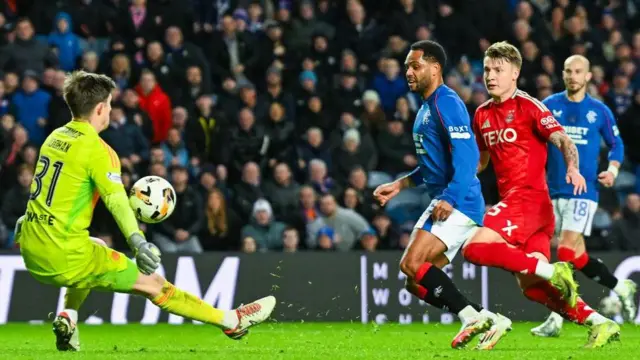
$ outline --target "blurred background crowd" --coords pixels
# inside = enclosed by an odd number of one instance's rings
[[[442,43],[450,55],[444,81],[461,95],[472,117],[477,106],[488,99],[482,81],[482,53],[492,42],[506,40],[520,47],[524,60],[518,87],[541,99],[562,89],[562,64],[567,55],[582,54],[592,61],[593,80],[588,93],[606,102],[616,115],[627,153],[616,187],[603,191],[593,233],[586,246],[592,250],[640,250],[640,144],[635,138],[640,132],[640,0],[113,0],[0,0],[0,247],[13,248],[12,230],[18,217],[24,213],[39,147],[51,131],[71,119],[61,94],[65,73],[77,69],[107,74],[117,82],[110,127],[100,135],[121,157],[125,187],[149,173],[167,178],[178,192],[175,214],[159,225],[145,226],[146,235],[165,252],[193,252],[239,249],[246,252],[314,250],[331,251],[398,249],[406,247],[413,224],[430,200],[421,188],[405,190],[382,210],[372,198],[372,188],[413,169],[417,162],[410,128],[422,100],[407,91],[403,68],[409,45],[416,40],[433,39]],[[95,211],[91,232],[115,248],[126,249],[126,244],[108,210],[100,203]],[[497,202],[495,176],[490,169],[480,175],[487,205]]]

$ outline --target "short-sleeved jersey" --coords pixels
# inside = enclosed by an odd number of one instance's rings
[[[124,191],[121,179],[119,159],[115,152],[101,139],[93,127],[86,122],[72,121],[53,131],[47,138],[41,148],[25,216],[20,241],[31,245],[71,252],[86,245],[89,241],[88,230],[96,203],[100,196],[105,196],[118,191]]]
[[[587,192],[577,195],[573,195],[573,186],[565,181],[566,173],[566,165],[562,153],[553,145],[549,145],[549,156],[547,164],[547,175],[551,198],[577,198],[598,201],[598,184],[597,180],[598,168],[598,160],[602,139],[610,149],[607,160],[622,162],[624,157],[624,147],[612,111],[603,103],[587,94],[581,102],[571,102],[564,91],[552,95],[543,101],[576,145],[579,153],[580,165],[580,173],[584,176],[587,183]]]
[[[454,207],[478,224],[482,224],[482,219],[484,212],[484,200],[482,196],[480,183],[476,175],[477,163],[479,159],[479,152],[471,128],[470,118],[465,105],[458,95],[450,88],[442,84],[430,97],[424,100],[414,122],[413,131],[413,136],[418,162],[418,166],[412,179],[419,185],[424,183],[432,199],[441,199],[447,201]]]
[[[513,191],[528,190],[539,192],[548,192],[545,170],[547,159],[547,142],[552,133],[563,130],[560,124],[556,121],[551,113],[541,102],[522,91],[516,90],[513,96],[507,100],[499,104],[490,99],[478,108],[474,117],[473,126],[480,151],[488,151],[496,174],[500,196],[504,198]]]

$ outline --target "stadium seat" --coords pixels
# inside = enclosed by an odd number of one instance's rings
[[[385,183],[391,182],[394,180],[392,176],[387,173],[379,171],[371,171],[370,173],[369,171],[368,182],[368,187],[373,189],[380,185],[384,184]]]

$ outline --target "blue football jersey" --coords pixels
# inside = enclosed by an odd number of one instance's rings
[[[485,206],[480,183],[476,176],[477,166],[479,159],[479,152],[470,123],[470,118],[465,105],[458,95],[450,88],[442,84],[430,97],[424,100],[416,116],[413,128],[413,136],[418,162],[418,166],[412,174],[411,178],[417,185],[425,184],[431,198],[444,200],[481,226]]]
[[[559,123],[564,127],[566,133],[575,143],[579,153],[580,172],[585,178],[587,185],[587,192],[580,195],[573,195],[573,185],[566,183],[566,166],[562,152],[553,145],[549,146],[547,169],[547,175],[551,198],[579,198],[597,201],[599,184],[597,180],[598,170],[598,160],[602,139],[610,149],[608,156],[609,161],[613,160],[622,162],[624,155],[624,147],[612,111],[602,102],[588,95],[579,103],[570,101],[567,97],[566,92],[560,92],[547,97],[543,102],[550,110]]]

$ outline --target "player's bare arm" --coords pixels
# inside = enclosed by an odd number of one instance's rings
[[[480,154],[480,160],[478,164],[477,171],[477,173],[481,173],[483,171],[487,168],[490,161],[490,155],[489,151],[481,151]]]
[[[410,178],[419,168],[417,168],[414,171],[392,182],[380,185],[374,190],[373,194],[376,200],[383,206],[390,200],[398,194],[401,190],[412,187],[413,184]]]
[[[549,142],[556,146],[563,154],[567,168],[566,182],[574,185],[574,194],[581,194],[586,191],[586,181],[579,171],[579,157],[577,147],[568,135],[561,131],[556,131],[550,135]]]
[[[608,169],[602,172],[598,176],[598,180],[603,186],[608,187],[612,187],[619,172],[619,169],[621,165],[619,161],[612,160],[609,163]]]

